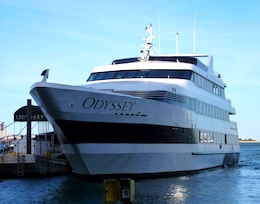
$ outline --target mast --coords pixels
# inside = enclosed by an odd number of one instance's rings
[[[193,49],[193,53],[195,53],[195,48],[196,44],[195,40],[196,42],[196,11],[195,9],[194,16],[194,37],[193,41],[194,39]]]
[[[178,39],[179,35],[178,37],[178,31],[176,34],[176,54],[178,54]]]
[[[143,61],[144,62],[149,60],[151,47],[152,47],[152,37],[153,39],[152,32],[152,25],[151,23],[149,28],[147,27],[145,27],[145,30],[149,33],[149,37],[148,37],[141,39],[146,41],[146,45],[141,45],[144,46],[144,49],[142,50],[141,51],[140,61]]]
[[[161,51],[160,50],[160,11],[159,14],[159,37],[158,35],[159,39],[159,55]]]

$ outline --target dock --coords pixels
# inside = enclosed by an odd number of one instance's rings
[[[30,155],[17,155],[14,153],[8,153],[8,154],[1,156],[0,163],[0,177],[28,177],[43,176],[59,174],[68,174],[72,171],[66,159],[54,158],[49,158],[44,156]]]
[[[32,106],[30,98],[27,101],[27,106],[20,107],[14,114],[14,123],[17,122],[22,123],[26,122],[27,132],[25,136],[21,134],[24,128],[20,129],[18,134],[7,135],[7,129],[10,125],[7,126],[3,121],[0,125],[0,177],[23,177],[42,176],[60,174],[69,174],[72,172],[72,168],[62,152],[59,142],[55,133],[55,131],[49,123],[47,119],[38,106]],[[32,122],[36,122],[38,124],[38,134],[32,135]],[[39,126],[43,128],[39,128]]]
[[[50,141],[48,140],[40,139],[36,140],[32,140],[32,154],[26,154],[26,139],[25,137],[21,139],[14,142],[13,146],[7,146],[4,150],[2,147],[0,154],[0,177],[4,178],[5,177],[13,177],[11,178],[20,177],[32,177],[53,175],[62,174],[71,174],[72,170],[68,162],[62,153],[59,149],[59,145],[54,148],[50,148]]]

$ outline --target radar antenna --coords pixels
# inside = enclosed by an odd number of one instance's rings
[[[153,35],[152,37],[152,24],[150,24],[150,27],[145,27],[145,30],[149,33],[149,37],[146,37],[141,40],[147,41],[145,45],[141,45],[145,48],[141,50],[141,55],[139,59],[141,62],[145,62],[149,60],[150,55],[153,55],[153,52],[151,50],[152,47],[156,52],[160,54],[157,50],[153,47],[152,40],[154,37]]]

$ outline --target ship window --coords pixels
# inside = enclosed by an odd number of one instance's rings
[[[95,80],[102,80],[106,73],[107,72],[101,72],[99,73],[98,73],[94,79]]]
[[[194,75],[192,71],[191,75],[190,80],[194,82]]]
[[[184,73],[184,77],[183,75],[184,79],[189,79],[190,80],[192,76],[192,71],[185,71]]]
[[[220,89],[220,93],[221,97],[225,98],[225,95],[224,88],[221,87]]]
[[[190,71],[173,71],[170,77],[173,78],[186,79],[190,79],[191,77],[192,72]]]
[[[205,144],[206,143],[208,142],[207,132],[204,132],[203,139]]]
[[[208,136],[209,139],[209,142],[212,143],[214,143],[214,136],[212,132],[207,133],[209,134],[209,138]]]
[[[202,113],[205,114],[206,114],[206,104],[204,103],[202,103],[202,107],[203,105],[202,109]]]
[[[205,143],[211,142],[210,139],[210,137],[208,137],[208,133],[207,132],[199,131],[199,138],[200,142]]]
[[[196,103],[195,99],[191,99],[191,108],[192,110],[196,110]]]
[[[211,92],[211,91],[213,88],[213,83],[207,80],[207,91]]]
[[[199,74],[195,73],[193,75],[193,80],[196,86],[197,84],[198,86],[198,75]]]
[[[127,71],[125,77],[123,78],[135,78],[135,74],[136,75],[138,71]]]
[[[150,70],[140,70],[135,77],[138,78],[145,78],[147,74],[149,71]]]
[[[112,79],[115,74],[115,72],[107,72],[103,79],[105,80],[106,79]]]
[[[93,81],[95,78],[97,74],[98,73],[92,73],[87,80],[88,81]]]
[[[113,77],[113,79],[120,79],[124,78],[125,72],[126,71],[119,71],[118,73],[117,71]]]
[[[200,142],[203,142],[203,132],[199,131],[199,136]]]
[[[218,95],[218,86],[215,84],[213,84],[213,93],[217,95]]]
[[[170,78],[170,76],[172,72],[172,70],[163,70],[160,75],[160,78]]]
[[[190,98],[186,98],[186,107],[189,109],[191,109],[191,99]]]
[[[151,71],[147,73],[146,77],[149,78],[160,78],[160,75],[161,71],[159,70],[151,70]]]

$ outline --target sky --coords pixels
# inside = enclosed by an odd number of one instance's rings
[[[10,134],[18,131],[12,125],[15,111],[27,104],[27,99],[32,99],[32,104],[36,105],[29,93],[31,85],[42,80],[41,72],[45,69],[50,69],[48,81],[63,84],[79,85],[85,82],[93,68],[97,66],[110,64],[115,59],[140,56],[141,44],[145,43],[141,39],[147,36],[144,28],[152,23],[154,38],[153,44],[156,49],[160,48],[161,54],[174,54],[176,50],[176,33],[179,34],[178,50],[180,54],[192,54],[194,50],[194,29],[195,31],[195,54],[211,54],[214,58],[214,69],[222,75],[224,81],[227,85],[226,97],[230,99],[237,114],[230,119],[238,123],[239,138],[260,140],[260,132],[258,128],[260,124],[259,114],[260,86],[259,71],[260,61],[260,1],[256,0],[243,1],[239,0],[228,1],[224,0],[145,0],[141,1],[137,0],[126,1],[118,0],[99,0],[95,1],[79,0],[0,0],[0,122],[5,122],[8,127],[6,132]]]

